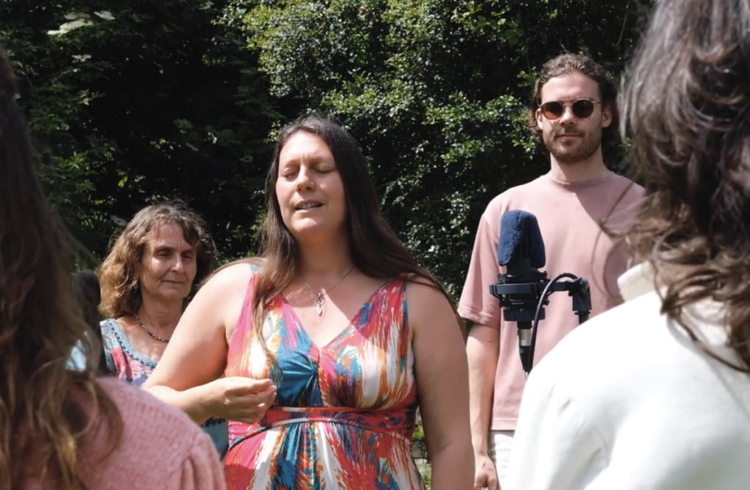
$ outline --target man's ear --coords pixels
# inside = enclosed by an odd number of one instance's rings
[[[543,128],[543,119],[544,117],[542,113],[541,109],[537,108],[535,114],[536,119],[538,127],[541,131]]]
[[[602,105],[602,122],[601,124],[602,128],[606,128],[610,126],[612,122],[612,112],[610,107]]]

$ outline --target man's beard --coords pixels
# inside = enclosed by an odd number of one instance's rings
[[[595,132],[583,134],[583,138],[574,145],[568,146],[563,144],[561,140],[554,138],[565,132],[554,135],[550,134],[545,134],[543,139],[545,146],[552,156],[554,156],[557,162],[565,164],[573,164],[587,160],[598,151],[601,145],[601,130]],[[567,132],[570,134],[582,134],[578,132]]]

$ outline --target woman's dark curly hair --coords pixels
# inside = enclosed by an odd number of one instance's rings
[[[637,257],[653,266],[663,299],[662,312],[681,325],[704,350],[717,359],[686,324],[683,309],[694,303],[709,299],[724,304],[726,314],[727,344],[741,359],[740,365],[718,359],[739,371],[750,372],[750,2],[734,0],[662,0],[657,3],[646,35],[639,48],[630,73],[623,112],[632,140],[631,157],[647,192],[640,213],[627,237]]]

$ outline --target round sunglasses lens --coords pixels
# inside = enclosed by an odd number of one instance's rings
[[[561,103],[557,102],[547,102],[541,106],[541,110],[545,117],[549,120],[554,120],[559,118],[563,115],[564,111],[564,107]]]
[[[594,103],[589,100],[576,100],[572,105],[572,110],[574,115],[578,118],[585,118],[589,117],[593,113],[594,107]]]

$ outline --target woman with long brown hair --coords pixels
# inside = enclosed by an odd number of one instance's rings
[[[550,490],[647,488],[651,490],[730,490],[750,488],[750,205],[750,2],[731,0],[657,0],[647,33],[637,52],[627,86],[624,111],[632,140],[631,161],[645,188],[645,198],[632,227],[625,237],[634,253],[636,265],[618,280],[625,304],[596,317],[569,335],[532,371],[524,394],[507,490]]]
[[[73,295],[65,236],[49,209],[32,165],[32,147],[24,119],[15,101],[16,83],[4,55],[0,52],[0,490],[33,489],[77,490],[103,488],[129,490],[136,488],[185,489],[219,489],[224,487],[218,460],[210,441],[187,417],[147,395],[116,380],[96,379],[96,365],[100,346],[93,335],[87,334],[89,328]],[[70,351],[78,342],[87,359],[83,371],[68,369]]]
[[[284,128],[278,140],[266,188],[268,200],[261,266],[238,262],[221,270],[202,288],[186,311],[160,363],[146,384],[157,396],[187,411],[197,421],[214,414],[230,419],[230,447],[225,462],[228,488],[245,490],[398,488],[403,490],[424,488],[410,450],[417,408],[421,411],[432,468],[432,489],[468,490],[472,487],[473,464],[469,430],[467,364],[459,321],[449,298],[439,283],[413,260],[383,219],[362,152],[353,137],[330,120],[310,117]]]

